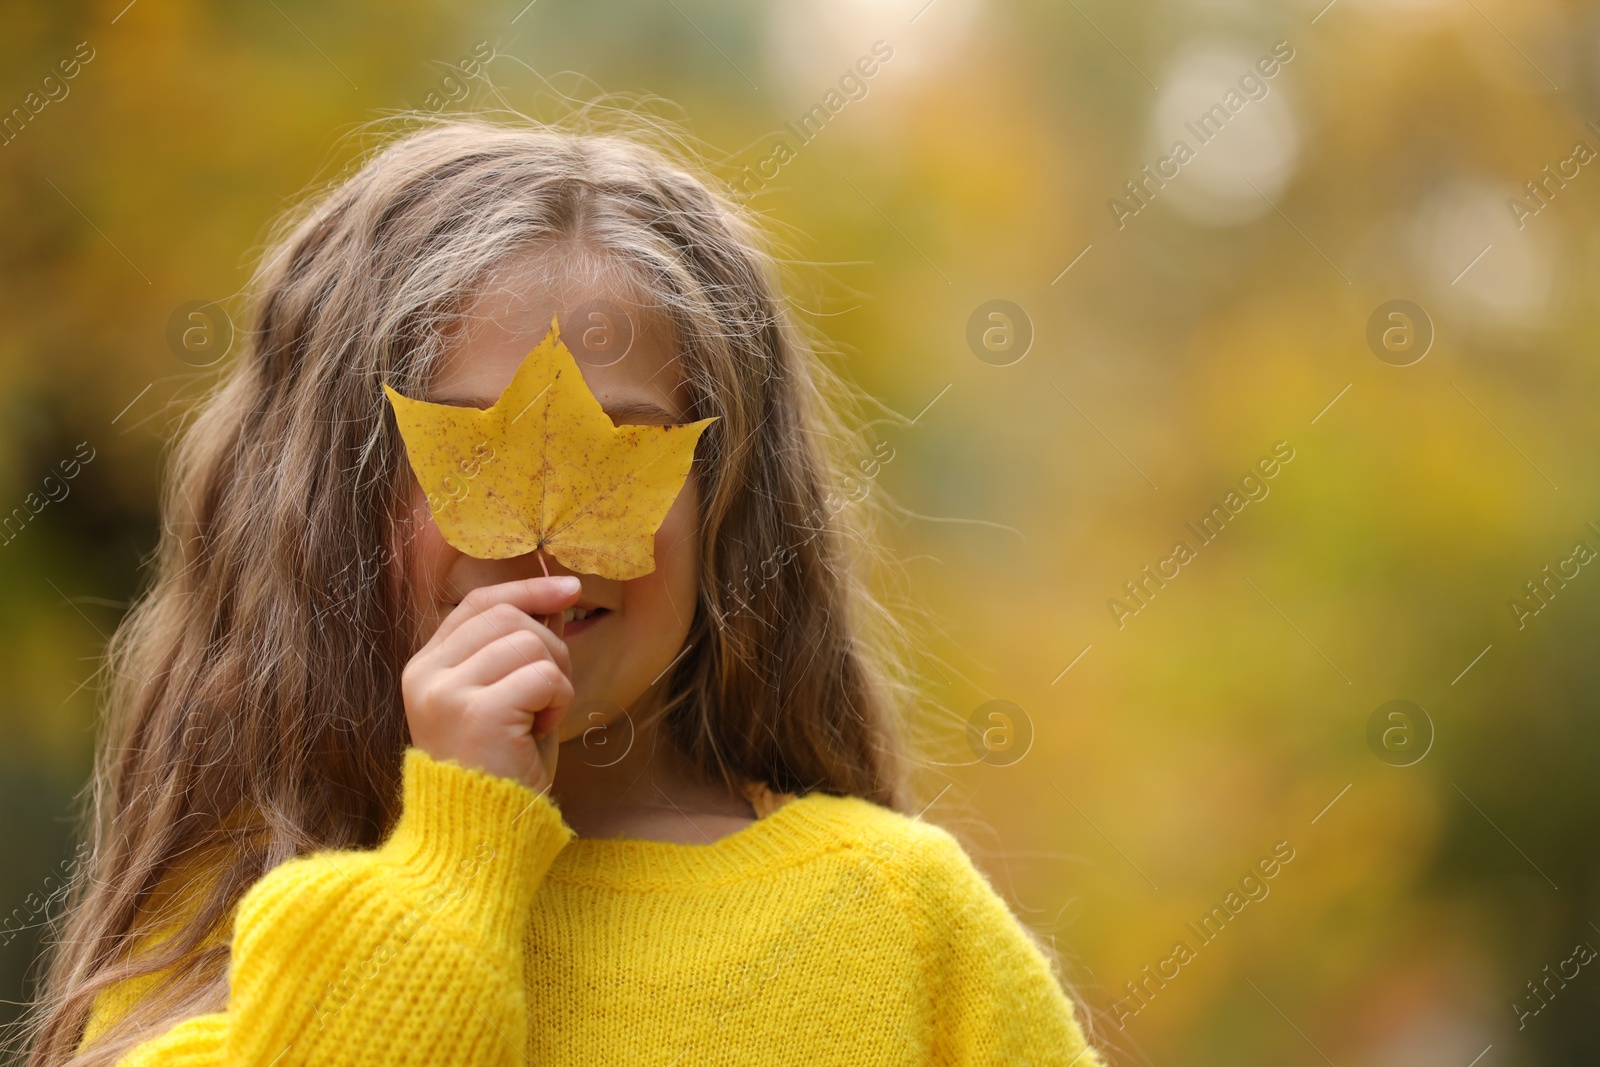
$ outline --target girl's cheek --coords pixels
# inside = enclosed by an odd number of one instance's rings
[[[681,612],[686,607],[691,609],[696,600],[699,566],[698,509],[690,491],[685,491],[675,503],[666,520],[658,531],[655,546],[656,558],[660,564],[654,575],[660,588],[656,591]]]
[[[450,571],[462,554],[447,543],[424,507],[412,513],[410,521],[401,531],[401,538],[409,538],[410,543],[404,545],[403,557],[409,562],[408,582],[409,590],[423,616],[429,637],[443,617],[447,603],[458,598],[450,595]]]

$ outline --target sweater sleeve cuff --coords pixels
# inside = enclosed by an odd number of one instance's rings
[[[534,896],[556,856],[574,835],[549,797],[517,782],[464,766],[453,760],[437,761],[419,748],[409,747],[404,755],[402,812],[387,842],[379,849],[379,856],[416,878],[426,906],[433,912],[453,911],[467,921],[484,924],[490,937],[506,937],[525,920]]]

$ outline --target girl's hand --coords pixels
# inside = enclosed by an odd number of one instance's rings
[[[561,637],[532,616],[551,617],[559,632],[562,611],[576,601],[582,586],[575,576],[532,578],[473,589],[447,616],[429,641],[408,663],[402,674],[402,692],[413,743],[435,759],[453,759],[465,766],[517,781],[543,793],[550,787],[555,771],[559,723],[574,699],[568,651]]]

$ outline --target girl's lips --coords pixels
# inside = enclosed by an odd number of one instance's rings
[[[601,620],[607,617],[610,613],[609,609],[599,608],[592,610],[585,619],[563,623],[563,639],[569,638],[574,635],[585,631]]]

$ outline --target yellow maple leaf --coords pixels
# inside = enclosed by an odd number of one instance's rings
[[[443,538],[469,556],[499,560],[541,549],[573,571],[621,580],[638,577],[654,570],[653,537],[685,482],[698,439],[715,416],[682,425],[614,425],[588,387],[553,318],[550,333],[527,355],[499,399],[487,410],[410,399],[384,384],[412,465]]]

